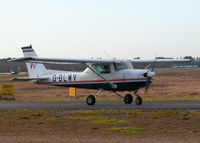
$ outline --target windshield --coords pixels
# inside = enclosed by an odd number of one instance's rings
[[[124,62],[119,62],[121,63],[114,63],[114,66],[115,70],[120,71],[118,70],[128,69],[128,65]]]

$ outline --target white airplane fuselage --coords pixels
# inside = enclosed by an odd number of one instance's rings
[[[110,82],[118,86],[117,87],[116,89],[113,89],[108,82],[103,79],[95,73],[88,68],[85,71],[81,72],[64,72],[56,71],[58,72],[53,72],[49,75],[45,75],[44,77],[48,78],[48,79],[41,82],[42,83],[50,85],[63,86],[70,87],[74,87],[90,89],[101,89],[115,91],[130,91],[137,90],[143,87],[146,87],[146,83],[149,77],[154,77],[155,73],[148,70],[145,70],[133,69],[133,67],[129,67],[129,68],[116,71],[116,70],[113,65],[114,64],[110,64],[110,73],[104,73],[100,75],[102,76]],[[148,78],[143,75],[148,72]]]
[[[138,94],[138,89],[145,87],[146,93],[151,83],[152,83],[152,78],[156,75],[153,71],[153,66],[152,69],[148,69],[151,64],[160,63],[172,63],[187,62],[191,62],[191,60],[185,59],[158,59],[150,60],[132,59],[134,60],[129,59],[125,60],[107,59],[84,59],[74,58],[76,59],[68,58],[52,58],[38,57],[31,45],[26,47],[22,47],[22,50],[25,57],[16,59],[9,61],[26,61],[26,65],[28,70],[29,77],[22,77],[16,78],[13,80],[28,81],[35,81],[39,83],[57,86],[73,87],[89,89],[95,89],[100,91],[95,95],[89,95],[86,99],[87,105],[94,105],[96,101],[96,97],[104,90],[112,91],[118,96],[122,97],[125,104],[131,104],[133,100],[132,94],[127,94],[123,96],[115,91],[133,91],[136,96],[135,101],[137,105],[142,105],[142,98]],[[68,63],[75,63],[84,64],[87,68],[82,72],[60,71],[56,70],[52,70],[46,69],[45,65],[46,63],[51,64],[63,64],[64,67]],[[134,69],[132,65],[135,63],[146,63],[150,65],[144,69]]]

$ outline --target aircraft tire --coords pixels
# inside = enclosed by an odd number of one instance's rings
[[[131,94],[126,94],[124,98],[124,103],[127,104],[131,104],[133,100],[133,98]]]
[[[139,96],[137,96],[135,100],[136,105],[142,105],[142,98]]]
[[[87,104],[90,105],[94,105],[96,101],[96,100],[95,96],[91,95],[89,95],[86,100]]]

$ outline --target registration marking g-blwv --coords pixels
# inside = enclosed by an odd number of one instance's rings
[[[63,74],[65,75],[59,74],[61,75],[53,75],[53,82],[63,82],[76,81],[77,74]]]

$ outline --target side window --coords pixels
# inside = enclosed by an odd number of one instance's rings
[[[97,73],[102,74],[110,73],[111,72],[110,69],[110,65],[97,65],[96,68]]]

